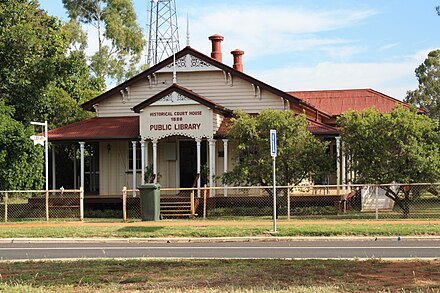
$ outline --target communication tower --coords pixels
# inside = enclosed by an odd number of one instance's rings
[[[148,46],[147,63],[152,66],[172,55],[180,50],[177,17],[176,4],[175,0],[150,0],[150,7],[148,12],[149,20],[148,28],[149,32]]]

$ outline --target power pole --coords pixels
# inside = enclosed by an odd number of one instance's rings
[[[175,0],[150,0],[150,8],[148,12],[149,18],[149,23],[148,27],[149,31],[148,48],[147,62],[151,67],[163,60],[172,55],[180,50],[177,17],[176,4]]]

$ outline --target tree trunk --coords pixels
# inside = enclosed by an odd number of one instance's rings
[[[403,206],[403,218],[408,218],[410,213],[410,190],[406,191],[404,191],[404,199],[402,200]]]

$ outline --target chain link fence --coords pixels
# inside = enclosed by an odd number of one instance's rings
[[[339,186],[303,184],[299,186],[281,186],[276,188],[276,205],[277,217],[288,220],[314,218],[324,219],[328,218],[337,219],[384,219],[389,218],[440,219],[440,184],[418,184],[404,185],[398,184],[376,185],[353,185]],[[272,218],[274,207],[272,186],[266,187],[234,187],[210,188],[204,204],[203,213],[207,218],[218,219],[246,217]]]
[[[276,186],[276,213],[278,218],[287,220],[296,219],[399,219],[403,218],[422,219],[440,219],[440,184],[423,184],[401,185],[397,184],[381,185],[353,185],[339,186],[303,184],[298,186]],[[197,189],[164,188],[160,190],[161,196],[160,204],[161,218],[166,219],[191,218],[195,217],[204,219],[237,220],[249,218],[268,219],[273,218],[274,207],[272,186],[259,187],[204,187]],[[127,190],[126,213],[128,218],[140,219],[140,203],[138,190],[136,190],[136,200],[130,201],[130,195],[134,190]]]
[[[4,222],[13,221],[42,221],[52,219],[76,219],[83,220],[84,216],[83,211],[83,202],[84,196],[82,190],[51,190],[47,191],[35,190],[27,191],[0,191],[0,215],[3,215]]]
[[[406,218],[415,219],[440,219],[440,183],[436,184],[423,184],[401,185],[397,184],[379,185],[354,185],[338,186],[303,184],[299,186],[276,186],[276,209],[277,217],[282,220],[303,219],[398,219]],[[167,188],[160,188],[160,211],[162,219],[176,219],[193,218],[229,220],[262,219],[272,219],[274,207],[272,186],[260,187],[237,187]],[[62,219],[67,220],[84,219],[84,193],[80,190],[51,190],[47,191],[0,191],[0,216],[4,217],[4,222],[13,221],[40,221],[52,219]],[[140,193],[138,189],[124,189],[116,207],[119,221],[122,209],[122,220],[140,220],[141,214]],[[86,217],[91,217],[86,210]],[[94,214],[93,218],[100,218]]]
[[[126,187],[124,187],[122,191],[122,201],[123,221],[127,223],[127,219],[135,219],[137,220],[141,218],[140,190],[136,189],[126,189]]]

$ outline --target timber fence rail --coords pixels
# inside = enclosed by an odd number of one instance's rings
[[[137,189],[127,189],[125,186],[122,191],[122,213],[123,221],[127,223],[127,219],[139,219],[141,216],[140,193],[141,192]]]
[[[0,191],[0,214],[5,222],[18,221],[48,221],[51,219],[77,219],[81,221],[84,219],[84,194],[82,190],[61,190],[36,190],[14,191]]]

